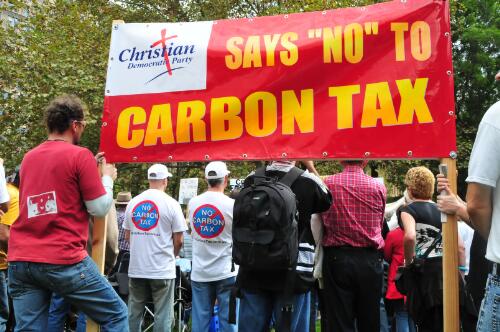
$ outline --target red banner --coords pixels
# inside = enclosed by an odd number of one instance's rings
[[[449,11],[447,1],[408,0],[377,4],[372,6],[276,16],[188,23],[120,24],[113,26],[100,146],[110,161],[123,162],[290,159],[349,159],[434,158],[449,157],[451,152],[456,150],[453,78]]]

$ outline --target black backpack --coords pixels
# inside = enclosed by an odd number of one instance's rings
[[[232,253],[234,262],[246,270],[276,270],[295,269],[298,255],[298,215],[296,198],[290,187],[293,183],[304,171],[294,167],[280,179],[266,177],[265,167],[256,170],[253,183],[243,188],[236,198],[233,213],[233,227],[232,231],[233,241],[233,249]]]
[[[284,282],[281,331],[290,332],[291,316],[293,309],[293,292],[295,280],[297,273],[296,269],[299,251],[297,199],[290,187],[304,171],[294,167],[280,179],[266,176],[266,167],[258,168],[253,176],[253,182],[242,189],[236,198],[233,211],[233,248],[232,253],[234,262],[240,265],[240,271],[231,295],[229,310],[229,322],[236,323],[236,299],[239,295],[241,279],[240,275],[241,271],[258,271],[287,270]]]

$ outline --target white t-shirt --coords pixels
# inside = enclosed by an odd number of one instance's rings
[[[465,250],[466,262],[465,266],[467,270],[464,275],[468,275],[470,259],[470,250],[474,233],[474,229],[472,228],[464,222],[458,222],[458,232],[464,244]]]
[[[203,282],[215,281],[225,279],[236,275],[237,271],[233,268],[232,255],[232,229],[234,200],[219,192],[208,191],[191,199],[188,205],[189,216],[192,232],[192,250],[193,260],[191,276],[192,281]]]
[[[5,203],[9,201],[10,199],[7,188],[6,183],[5,175],[5,171],[3,165],[0,164],[0,203]]]
[[[486,259],[500,264],[500,166],[500,102],[497,102],[489,108],[481,121],[471,154],[469,164],[468,177],[465,181],[486,185],[493,188],[493,202],[492,223],[487,246]]]
[[[127,206],[123,228],[130,231],[130,252],[129,277],[151,279],[175,279],[175,262],[173,242],[173,233],[182,232],[187,229],[186,222],[179,203],[164,192],[156,189],[149,189],[132,199]]]

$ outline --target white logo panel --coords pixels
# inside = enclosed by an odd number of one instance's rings
[[[212,21],[204,22],[180,23],[135,23],[114,25],[112,33],[105,96],[142,94],[157,93],[206,89],[207,63],[207,50],[212,28]]]

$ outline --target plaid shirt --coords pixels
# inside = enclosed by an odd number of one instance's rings
[[[123,227],[123,223],[125,218],[125,214],[126,206],[122,206],[124,207],[117,207],[117,220],[119,232],[118,241],[119,249],[120,251],[124,250],[126,251],[130,251],[130,246],[129,242],[125,238],[125,230]]]
[[[364,173],[361,167],[350,165],[344,168],[343,172],[330,176],[325,179],[325,183],[331,192],[333,202],[329,210],[322,214],[325,234],[323,240],[323,246],[328,247],[348,246],[357,247],[370,247],[380,249],[384,247],[384,241],[381,234],[382,225],[384,214],[386,195],[386,189],[383,185]]]

